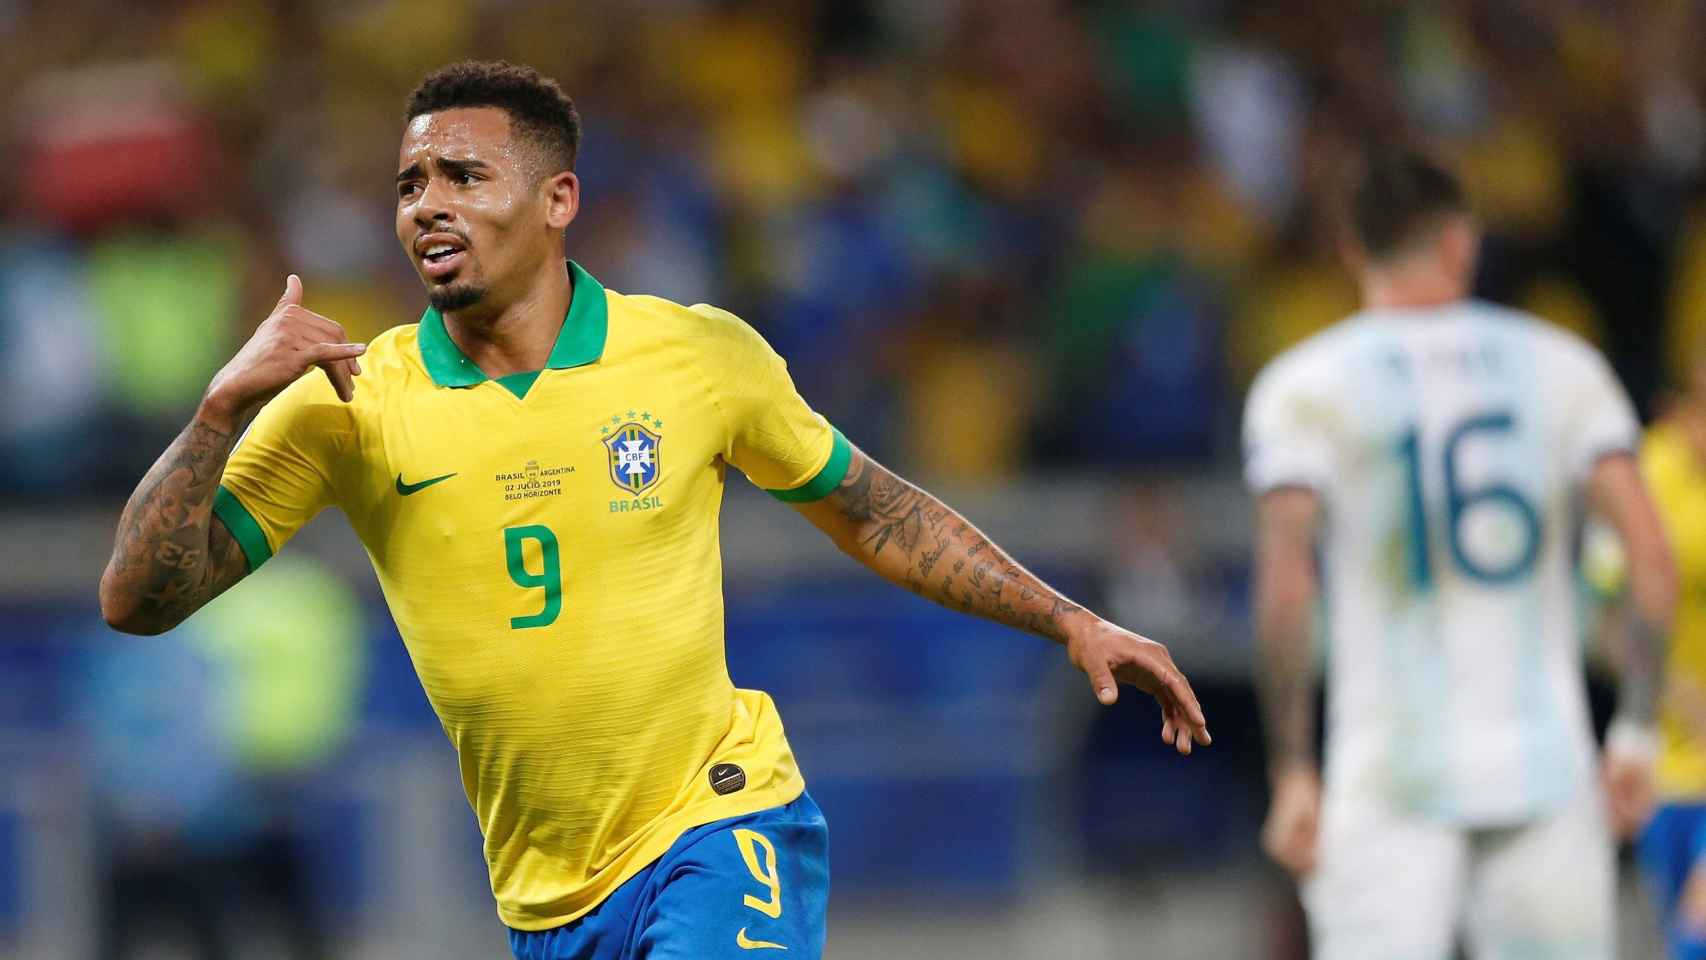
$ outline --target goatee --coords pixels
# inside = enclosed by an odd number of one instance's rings
[[[477,304],[488,293],[484,287],[467,284],[450,284],[445,286],[432,288],[428,291],[429,303],[442,314],[462,310]]]

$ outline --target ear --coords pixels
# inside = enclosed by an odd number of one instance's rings
[[[547,178],[542,185],[547,205],[547,223],[551,230],[561,232],[572,222],[578,213],[579,199],[579,184],[577,176],[572,171],[563,171]]]

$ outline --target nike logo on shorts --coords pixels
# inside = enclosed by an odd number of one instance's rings
[[[737,934],[736,943],[742,949],[746,950],[769,949],[785,950],[789,949],[781,944],[765,941],[749,939],[746,934],[746,928],[742,927]]]

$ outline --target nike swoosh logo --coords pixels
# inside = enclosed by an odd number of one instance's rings
[[[746,930],[743,926],[737,934],[736,943],[743,950],[768,949],[776,949],[786,951],[787,947],[781,944],[764,941],[751,940],[746,935]]]
[[[457,476],[456,472],[432,478],[418,483],[408,484],[404,482],[400,473],[396,477],[396,492],[402,496],[409,496],[433,485]]]

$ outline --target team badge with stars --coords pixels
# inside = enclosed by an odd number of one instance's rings
[[[652,487],[661,475],[660,449],[662,421],[647,411],[629,410],[626,415],[616,414],[601,426],[602,441],[607,450],[611,477],[614,483],[629,496],[637,496]]]

